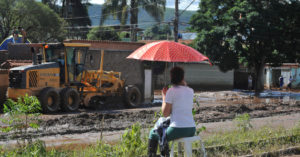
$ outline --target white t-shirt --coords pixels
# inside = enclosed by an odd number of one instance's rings
[[[168,90],[166,94],[166,100],[165,98],[166,103],[172,104],[172,111],[170,117],[171,117],[171,121],[170,126],[172,127],[176,127],[180,128],[185,127],[195,127],[195,124],[192,113],[193,103],[193,97],[194,93],[193,89],[190,88],[186,86],[174,86]]]

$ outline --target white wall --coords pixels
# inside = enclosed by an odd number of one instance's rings
[[[199,63],[198,64],[194,63],[188,63],[186,64],[182,63],[178,63],[177,66],[183,67],[185,71],[185,79],[189,86],[196,88],[204,89],[208,90],[227,89],[233,89],[234,74],[233,70],[224,73],[219,70],[218,66],[210,66],[209,64]],[[160,85],[164,85],[164,74],[158,76],[157,81],[158,86]],[[172,67],[172,66],[168,68],[167,77],[167,84],[169,84],[169,72]]]
[[[144,97],[145,101],[143,102],[148,102],[152,101],[153,96],[152,93],[152,70],[150,69],[145,69],[145,73],[144,71],[145,77],[145,81],[144,86],[145,84],[144,91]]]

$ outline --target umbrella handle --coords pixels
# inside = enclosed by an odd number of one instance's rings
[[[208,58],[208,61],[210,65],[211,67],[212,65],[212,64],[210,60]]]
[[[164,88],[166,85],[166,76],[168,63],[166,62],[165,68],[165,72],[163,73],[165,73],[164,80]]]

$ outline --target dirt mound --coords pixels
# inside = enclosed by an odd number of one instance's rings
[[[249,108],[245,105],[243,104],[239,106],[234,110],[233,111],[233,112],[241,114],[242,113],[248,113],[252,111],[253,110]]]

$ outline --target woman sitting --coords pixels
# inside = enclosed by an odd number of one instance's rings
[[[184,70],[179,67],[174,67],[170,72],[172,87],[168,89],[167,87],[162,90],[162,113],[164,117],[170,116],[170,124],[166,131],[166,137],[167,141],[170,141],[184,137],[190,137],[194,136],[196,130],[192,112],[193,104],[193,99],[194,93],[193,89],[189,88],[184,80]],[[149,134],[148,151],[148,156],[151,157],[157,156],[156,155],[159,137],[158,133],[152,129]]]

